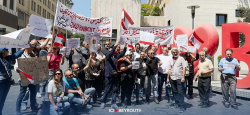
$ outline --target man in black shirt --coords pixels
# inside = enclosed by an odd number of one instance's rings
[[[149,78],[147,83],[148,83],[147,95],[146,96],[146,101],[149,101],[149,97],[151,90],[151,81],[152,79],[153,86],[154,96],[154,100],[156,104],[159,104],[158,97],[158,63],[160,67],[162,64],[162,63],[159,58],[158,58],[154,56],[155,54],[156,53],[152,50],[149,50],[149,55],[148,53],[149,57],[146,63],[147,63],[149,71],[150,75],[149,73]]]

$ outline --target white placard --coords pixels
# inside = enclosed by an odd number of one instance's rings
[[[32,27],[28,27],[30,28],[25,28],[11,33],[4,35],[0,35],[0,47],[13,48],[28,48],[30,47],[29,43],[29,39],[30,35],[34,28]]]
[[[30,27],[34,27],[34,29],[32,33],[34,35],[39,37],[48,38],[52,38],[52,35],[50,34],[51,32],[52,24],[52,20],[50,19],[46,19],[42,17],[37,16],[32,14],[29,19],[29,25]]]
[[[191,52],[196,53],[196,47],[192,46],[188,46],[188,50]]]
[[[156,36],[152,33],[151,33],[144,31],[140,31],[140,43],[152,45],[156,44],[154,42]]]
[[[139,69],[139,63],[140,65],[139,61],[133,61],[132,64],[132,69]]]
[[[60,2],[58,0],[57,4],[57,8],[55,16],[54,26],[56,26],[70,31],[82,34],[85,34],[91,32],[91,33],[98,32],[104,37],[112,37],[112,18],[105,17],[99,18],[89,18],[79,14],[73,11],[69,8],[68,8]]]
[[[182,34],[184,35],[177,35],[176,38],[176,43],[179,49],[180,46],[182,46],[186,48],[188,47],[188,38],[186,34]]]
[[[225,69],[234,70],[235,68],[235,63],[228,62],[224,62],[223,65],[224,70]]]
[[[155,38],[155,45],[157,45],[160,41],[160,45],[164,45],[173,44],[174,28],[173,26],[168,26],[164,27],[130,27],[129,30],[125,30],[121,29],[121,34],[119,35],[125,38],[140,38],[140,31],[147,32],[154,34],[154,35],[158,37]]]
[[[71,49],[67,47],[62,47],[60,50],[59,54],[64,54],[65,52],[67,56],[68,54],[69,56],[70,52]]]
[[[80,38],[70,38],[72,39],[68,39],[67,38],[66,43],[67,48],[71,48],[69,49],[74,48],[79,48],[80,46]]]

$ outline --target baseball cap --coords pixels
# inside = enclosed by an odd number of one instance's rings
[[[134,54],[130,51],[127,51],[125,54],[125,56],[129,55],[133,55]]]

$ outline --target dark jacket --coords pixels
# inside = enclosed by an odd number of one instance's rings
[[[5,67],[4,64],[8,66],[6,67],[8,70],[9,75],[10,73],[10,77],[12,77],[11,66],[11,61],[12,61],[20,57],[21,57],[22,53],[23,55],[24,50],[19,50],[19,51],[12,55],[7,56],[5,59],[7,60],[5,64],[1,58],[0,59],[0,76],[4,76],[2,77],[7,78],[9,77],[6,70],[5,71]],[[17,61],[16,63],[18,63]]]
[[[105,63],[105,77],[112,77],[109,72],[113,71],[114,69],[117,73],[117,60],[125,55],[126,51],[127,48],[125,47],[122,53],[118,54],[116,57],[113,56],[115,52],[116,47],[113,46],[112,50],[106,54]]]
[[[96,62],[95,65],[91,62],[93,61],[91,61],[90,67],[85,74],[85,79],[88,80],[95,80],[96,78],[97,77],[91,74],[96,73],[98,73],[100,75],[101,74],[100,63],[98,59],[95,59]],[[87,61],[88,63],[89,58]]]

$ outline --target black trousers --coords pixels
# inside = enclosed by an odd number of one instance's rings
[[[86,80],[86,89],[89,88],[93,87],[93,88],[97,89],[98,85],[99,85],[97,79],[95,80]],[[97,99],[97,92],[95,92],[93,96],[93,101],[95,102]],[[84,93],[84,90],[83,91]]]
[[[126,77],[121,81],[121,102],[123,103],[125,100],[125,96],[127,99],[127,103],[131,103],[131,97],[134,84],[134,78],[132,77],[133,78],[129,78],[128,76],[124,76]]]
[[[175,104],[176,104],[180,107],[184,107],[184,83],[181,82],[181,79],[173,80],[170,78],[170,83],[172,87],[172,91],[175,98]]]
[[[198,89],[201,102],[208,104],[209,102],[210,87],[211,85],[211,77],[199,77],[198,82]]]
[[[188,78],[187,84],[188,82],[187,88],[188,86],[188,95],[191,96],[193,95],[193,84],[194,74],[188,74],[190,75],[186,77],[188,77],[187,80]]]

